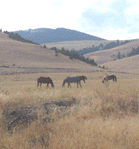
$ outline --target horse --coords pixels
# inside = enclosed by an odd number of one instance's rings
[[[44,83],[46,84],[47,82],[47,87],[49,87],[49,82],[54,89],[54,85],[52,79],[49,77],[45,78],[47,77],[39,77],[37,80],[37,87],[38,87],[40,83],[40,88],[43,82]]]
[[[81,82],[81,80],[83,80],[85,84],[85,80],[87,80],[87,77],[83,75],[81,76],[79,76]]]
[[[102,83],[104,83],[109,80],[113,80],[113,81],[117,82],[117,77],[115,75],[111,75],[109,76],[107,75],[103,77]]]
[[[65,83],[68,83],[68,87],[71,87],[70,83],[77,83],[77,88],[79,83],[80,87],[82,87],[80,81],[80,77],[78,76],[71,76],[73,77],[68,76],[68,77],[64,79],[62,86],[63,88],[65,85]]]

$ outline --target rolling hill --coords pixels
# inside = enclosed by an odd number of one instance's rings
[[[47,48],[42,48],[42,46],[29,43],[25,43],[14,40],[9,38],[7,34],[1,33],[0,34],[0,52],[1,56],[0,63],[0,74],[5,74],[24,73],[45,72],[82,72],[84,71],[89,72],[101,70],[100,68],[87,64],[78,60],[72,60],[68,57],[58,53],[58,56],[56,56],[54,51],[49,49],[48,47],[54,47],[55,44],[56,48],[58,45],[62,47],[65,47],[62,45],[66,45],[70,50],[69,46],[77,50],[93,45],[97,46],[101,43],[106,44],[111,42],[112,41],[102,40],[94,41],[90,40],[86,41],[87,40],[77,41],[68,41],[64,42],[50,43],[46,44]],[[117,55],[119,51],[121,55],[126,55],[133,50],[131,49],[139,47],[139,40],[135,40],[120,46],[110,49],[106,50],[102,50],[87,54],[83,55],[87,58],[89,58],[94,59],[97,64],[101,66],[108,66],[110,72],[111,71],[123,72],[132,73],[139,73],[139,66],[138,68],[139,60],[139,55],[124,58],[122,59],[117,59]]]
[[[120,51],[121,56],[122,55],[124,54],[125,56],[132,51],[132,48],[136,48],[139,47],[139,41],[138,39],[136,40],[123,45],[107,50],[102,50],[87,54],[83,55],[87,58],[87,57],[95,60],[96,63],[101,66],[106,66],[108,67],[110,71],[124,72],[131,73],[139,73],[139,55],[132,56],[130,57],[126,57],[122,59],[118,59],[117,56]]]
[[[125,56],[130,52],[132,51],[132,48],[137,48],[139,45],[139,40],[135,40],[135,41],[130,42],[120,46],[110,49],[106,50],[102,50],[94,52],[87,54],[83,55],[86,57],[90,57],[88,58],[94,59],[97,64],[102,64],[108,62],[117,60],[117,56],[119,51],[122,56],[124,54]]]
[[[68,41],[60,42],[48,43],[44,44],[49,48],[53,47],[57,47],[59,49],[63,48],[70,51],[71,50],[79,51],[80,50],[84,48],[91,47],[92,47],[92,45],[98,46],[102,43],[103,45],[107,45],[105,44],[112,42],[108,40],[82,40],[80,41]]]
[[[1,57],[0,62],[0,74],[7,74],[24,73],[28,73],[47,72],[78,72],[102,70],[100,68],[87,64],[78,60],[72,60],[68,57],[58,53],[58,56],[56,56],[54,51],[47,48],[46,49],[39,45],[28,43],[20,42],[9,38],[7,34],[1,33],[0,34],[0,53]]]
[[[112,61],[105,63],[101,64],[108,67],[108,70],[118,72],[123,72],[130,73],[139,74],[139,55],[135,55],[135,56],[128,57],[123,59],[115,60],[117,61]]]
[[[93,60],[99,65],[103,67],[103,65],[106,66],[108,66],[109,70],[109,71],[113,71],[131,73],[139,73],[138,65],[139,61],[139,57],[138,55],[129,57],[126,57],[128,53],[132,52],[132,48],[136,48],[139,47],[139,41],[137,38],[136,40],[128,42],[128,43],[109,49],[105,50],[101,50],[94,52],[83,55],[87,58],[95,59]],[[93,45],[98,46],[101,44],[105,45],[114,41],[108,40],[93,41],[89,40],[87,41],[72,41],[62,42],[52,43],[44,44],[48,47],[56,47],[60,49],[63,47],[66,49],[70,50],[75,49],[73,50],[79,51],[79,50],[87,47],[91,47]],[[120,51],[120,55],[123,56],[123,55],[127,58],[119,59],[118,60],[117,56]],[[119,42],[124,42],[124,40],[123,40]]]
[[[94,36],[84,33],[74,30],[62,28],[53,29],[45,28],[39,28],[37,29],[30,29],[26,31],[16,31],[13,33],[18,33],[22,37],[26,39],[28,39],[36,43],[42,44],[49,43],[57,42],[70,41],[88,40],[104,40],[104,39]]]

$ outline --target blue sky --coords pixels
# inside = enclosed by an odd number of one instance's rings
[[[37,0],[26,0],[22,1],[16,0],[3,0],[1,3],[1,7],[0,12],[1,16],[0,23],[0,27],[4,30],[11,31],[32,29],[39,28],[51,28],[53,29],[61,27],[72,29],[93,35],[110,40],[117,40],[134,39],[139,38],[139,0],[92,0],[94,1],[88,0],[83,1],[77,0]]]

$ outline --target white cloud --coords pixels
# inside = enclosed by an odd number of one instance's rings
[[[33,28],[31,29],[44,27],[49,28],[55,28],[62,27],[66,28],[73,29],[84,32],[104,38],[109,39],[137,38],[138,34],[139,18],[139,10],[138,12],[139,5],[139,1],[137,0],[92,0],[94,1],[86,0],[85,1],[73,0],[68,1],[62,0],[26,0],[22,1],[16,0],[4,0],[1,2],[1,6],[2,6],[0,10],[1,18],[0,28],[4,30],[12,31],[19,30],[23,30]]]
[[[137,3],[133,5],[126,10],[126,13],[130,16],[134,15],[138,15],[139,13],[139,3]]]

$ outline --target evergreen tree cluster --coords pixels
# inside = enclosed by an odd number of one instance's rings
[[[139,53],[139,47],[135,48],[132,48],[132,51],[126,55],[129,57],[131,56],[138,55]]]
[[[117,42],[111,42],[105,45],[105,47],[102,43],[98,46],[94,46],[94,44],[92,47],[86,48],[83,49],[78,51],[79,54],[83,55],[89,53],[95,52],[96,51],[109,49],[122,45],[127,43],[131,41],[132,40],[127,40],[123,42],[119,42],[119,40],[115,41]]]
[[[121,59],[126,57],[123,53],[122,56],[120,52],[118,52],[117,57],[117,59]]]
[[[69,56],[69,57],[71,60],[76,59],[80,60],[87,63],[92,65],[97,66],[97,63],[95,63],[94,59],[86,58],[82,55],[81,55],[78,53],[74,51],[70,51],[66,50],[63,48],[60,50],[55,47],[53,47],[50,49],[55,51],[55,55],[58,56],[58,53],[60,53],[64,55]]]
[[[30,40],[22,38],[18,33],[8,32],[9,31],[5,31],[3,32],[9,35],[9,38],[19,41],[29,43],[36,44],[38,43],[35,43]]]

